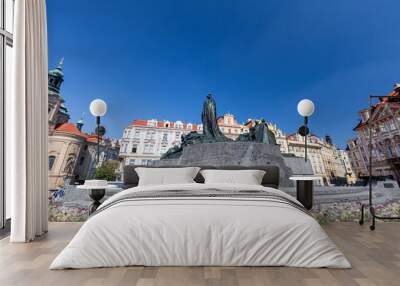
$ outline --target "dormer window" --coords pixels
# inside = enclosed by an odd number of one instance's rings
[[[183,123],[180,121],[176,121],[174,125],[174,128],[180,129],[183,128]]]
[[[156,127],[157,123],[157,121],[155,120],[149,120],[148,122],[148,126],[151,127]]]

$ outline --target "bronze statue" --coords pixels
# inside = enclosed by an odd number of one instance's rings
[[[203,131],[204,141],[209,142],[225,142],[232,140],[228,138],[221,132],[217,123],[216,104],[211,94],[208,94],[205,101],[203,105],[202,116]]]
[[[248,133],[242,134],[238,137],[236,141],[245,142],[255,142],[276,145],[276,139],[274,134],[269,128],[267,124],[264,119],[260,119],[255,121],[255,125],[254,126],[250,128]]]
[[[254,126],[250,128],[249,133],[242,134],[234,141],[226,137],[219,128],[217,121],[216,104],[211,94],[208,94],[204,103],[201,117],[203,126],[203,133],[201,134],[195,131],[189,133],[181,136],[181,145],[170,148],[166,153],[162,155],[161,159],[175,159],[181,156],[184,148],[189,145],[206,143],[223,142],[232,142],[233,144],[236,142],[256,142],[276,145],[276,141],[273,132],[269,130],[268,126],[263,119],[256,121]]]

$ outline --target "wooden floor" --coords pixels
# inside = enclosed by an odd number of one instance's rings
[[[324,228],[351,262],[354,268],[348,270],[332,269],[311,269],[280,267],[134,267],[91,269],[85,270],[48,270],[48,266],[54,258],[74,235],[81,225],[80,223],[51,223],[49,233],[37,241],[27,244],[10,244],[7,238],[0,241],[0,285],[4,286],[31,285],[66,285],[70,286],[81,285],[135,285],[139,286],[165,285],[169,286],[190,285],[225,285],[229,286],[240,285],[332,285],[400,285],[400,223],[386,223],[380,222],[375,233],[369,230],[368,225],[360,226],[355,223],[337,223],[324,226]]]

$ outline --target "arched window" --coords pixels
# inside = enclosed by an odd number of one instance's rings
[[[51,155],[49,157],[49,163],[48,161],[49,165],[49,170],[51,170],[54,164],[56,157],[57,156]]]
[[[70,156],[67,160],[67,161],[65,165],[64,171],[66,175],[72,175],[73,169],[74,169],[75,161],[75,156]]]

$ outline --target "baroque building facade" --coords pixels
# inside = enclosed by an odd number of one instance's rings
[[[64,60],[61,60],[59,65],[54,69],[49,71],[48,92],[49,96],[48,113],[49,136],[48,143],[49,176],[48,179],[50,189],[57,189],[67,184],[87,179],[94,177],[95,169],[105,161],[110,160],[118,160],[119,144],[117,140],[105,138],[100,138],[100,154],[98,163],[96,158],[97,150],[97,136],[94,134],[87,134],[82,131],[83,119],[74,124],[69,122],[70,118],[68,111],[64,105],[64,100],[61,95],[60,91],[64,78],[62,66]]]
[[[161,155],[165,153],[168,149],[181,143],[181,136],[187,134],[192,131],[202,132],[202,125],[189,123],[184,123],[180,121],[159,121],[155,119],[149,120],[134,120],[124,129],[121,141],[121,146],[119,154],[122,161],[121,168],[121,171],[124,165],[146,165],[151,161],[160,159]]]
[[[400,84],[395,84],[393,90],[384,97],[380,99],[378,103],[374,104],[371,109],[363,109],[358,112],[360,119],[358,125],[353,129],[357,134],[356,138],[348,140],[347,144],[348,154],[350,158],[352,166],[356,171],[357,176],[362,178],[370,176],[368,168],[369,164],[369,137],[370,131],[369,127],[371,126],[372,140],[372,159],[373,165],[372,172],[372,176],[389,177],[400,181],[400,88]]]
[[[323,143],[321,139],[314,135],[307,136],[307,158],[311,165],[314,175],[321,177],[316,183],[320,185],[326,185],[330,183],[329,175],[326,171],[324,161],[322,155],[322,147]],[[298,157],[305,157],[305,138],[297,133],[295,133],[287,136],[287,152],[282,153],[293,154]]]
[[[248,133],[249,130],[247,126],[242,124],[238,122],[234,115],[228,113],[217,118],[217,123],[220,129],[225,136],[229,138],[234,140],[238,138],[240,134]]]

